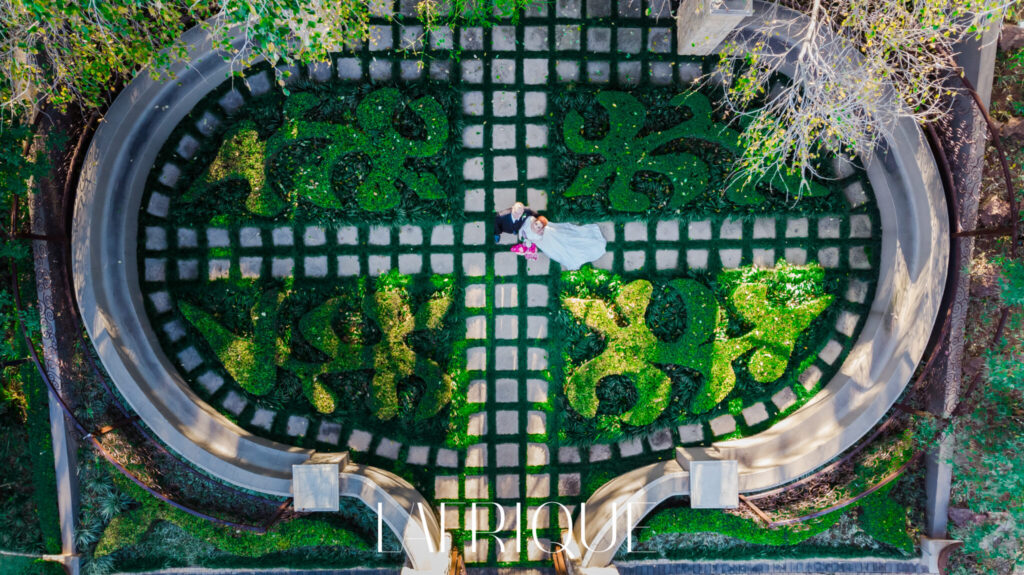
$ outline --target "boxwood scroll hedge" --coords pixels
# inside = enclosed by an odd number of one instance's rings
[[[396,186],[399,182],[424,200],[441,199],[443,191],[436,175],[427,171],[415,171],[405,166],[408,158],[426,158],[438,154],[448,139],[449,125],[445,111],[435,97],[425,96],[408,103],[396,88],[381,88],[364,97],[356,108],[356,126],[305,119],[322,103],[318,97],[308,92],[293,93],[286,97],[283,108],[284,123],[268,140],[261,142],[254,122],[242,121],[228,133],[214,160],[186,194],[186,200],[202,196],[213,186],[232,180],[246,181],[250,190],[245,205],[252,214],[269,217],[277,215],[289,205],[289,189],[297,196],[321,208],[341,209],[345,207],[334,191],[332,172],[340,162],[364,159],[368,168],[362,180],[355,187],[355,196],[361,209],[381,212],[399,204],[400,193]],[[396,118],[407,110],[422,123],[422,133],[413,137],[396,129]],[[291,176],[291,185],[286,187],[279,179],[274,186],[266,174],[276,167],[284,167]],[[316,146],[317,154],[283,154],[289,149],[303,144]]]
[[[434,416],[451,400],[453,379],[435,360],[416,354],[406,340],[415,330],[439,330],[452,305],[454,288],[451,276],[434,276],[431,281],[435,289],[414,314],[407,287],[411,278],[393,271],[378,279],[376,292],[369,298],[358,323],[342,323],[345,333],[339,334],[333,326],[337,316],[344,311],[345,303],[342,297],[330,298],[303,315],[298,322],[298,337],[325,357],[324,361],[314,362],[297,358],[291,351],[292,328],[279,321],[279,312],[287,294],[274,290],[262,293],[250,311],[251,329],[240,335],[223,326],[213,314],[186,300],[179,303],[181,313],[201,334],[225,369],[245,391],[256,396],[267,395],[279,382],[279,368],[298,377],[307,400],[319,413],[332,414],[338,406],[339,394],[326,382],[329,375],[362,370],[372,370],[371,392],[373,413],[378,420],[391,420],[398,414],[398,388],[400,382],[414,375],[425,382],[427,390],[416,411],[417,420]],[[371,322],[379,326],[380,337],[374,342],[363,331],[361,322]]]
[[[569,110],[562,127],[565,146],[575,154],[600,156],[603,160],[583,166],[563,194],[566,198],[598,194],[604,187],[613,210],[628,212],[641,212],[649,209],[651,201],[648,196],[633,189],[633,178],[642,172],[652,173],[667,179],[671,188],[670,210],[680,208],[708,190],[710,177],[707,163],[692,152],[680,149],[665,149],[671,142],[686,139],[699,140],[717,145],[733,155],[740,155],[740,133],[726,125],[713,123],[710,100],[700,92],[680,93],[669,100],[668,106],[688,112],[688,117],[664,129],[645,130],[647,111],[637,98],[629,93],[614,91],[596,92],[595,100],[607,113],[607,127],[602,137],[588,138],[584,119],[577,110]],[[728,199],[738,205],[761,204],[766,198],[749,183],[735,182],[726,189]],[[797,183],[792,177],[780,176],[767,182],[771,187],[785,191],[798,188]],[[825,196],[830,190],[816,182],[812,182],[806,194],[812,196]]]
[[[571,292],[561,300],[564,307],[606,343],[603,350],[582,362],[568,361],[565,391],[569,403],[583,418],[595,418],[599,409],[598,387],[606,377],[628,378],[636,388],[635,406],[620,415],[621,422],[635,427],[650,424],[662,414],[671,399],[672,381],[663,368],[670,365],[685,368],[699,377],[700,385],[688,408],[688,414],[702,414],[716,407],[734,389],[737,379],[734,363],[744,357],[743,368],[755,382],[767,384],[780,379],[789,366],[798,338],[830,304],[834,297],[821,291],[825,272],[819,265],[795,266],[783,264],[769,271],[752,268],[721,273],[716,282],[726,303],[721,305],[712,289],[693,279],[674,279],[664,285],[678,303],[671,313],[685,318],[685,327],[668,340],[659,338],[647,321],[654,285],[644,278],[622,285],[619,278],[599,271],[590,281],[599,284],[582,298]]]

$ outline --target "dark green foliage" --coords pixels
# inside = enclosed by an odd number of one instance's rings
[[[861,513],[860,518],[860,525],[864,531],[878,541],[899,549],[908,555],[912,554],[914,550],[914,542],[908,533],[907,509],[894,501],[888,495],[892,484],[872,494],[860,502]]]
[[[33,499],[42,537],[43,549],[48,553],[55,554],[61,552],[60,521],[57,504],[57,489],[54,456],[50,428],[48,389],[38,373],[34,364],[30,363],[21,367],[21,374],[27,407],[26,412],[26,428],[28,435],[28,451],[32,463]]]
[[[834,182],[809,182],[810,190],[794,203],[798,184],[793,178],[745,182],[732,177],[741,150],[739,144],[739,122],[712,109],[708,101],[717,97],[711,90],[681,93],[662,89],[631,89],[629,94],[576,86],[551,94],[556,116],[567,118],[561,129],[552,131],[555,164],[556,188],[566,192],[553,194],[551,210],[556,217],[603,219],[631,212],[677,216],[686,219],[728,212],[742,214],[789,212],[816,213],[843,210],[842,199]],[[821,166],[821,173],[830,173],[830,168]]]
[[[665,373],[654,366],[677,365],[700,375],[703,384],[690,409],[697,414],[710,411],[735,388],[736,376],[732,364],[742,355],[752,351],[745,366],[757,382],[770,383],[784,375],[798,337],[830,303],[832,297],[821,295],[822,269],[802,271],[784,265],[775,270],[750,270],[724,274],[717,283],[723,289],[733,314],[739,318],[744,331],[731,337],[723,337],[727,326],[719,312],[719,303],[710,289],[691,279],[670,280],[657,308],[651,312],[653,288],[649,281],[638,280],[619,288],[604,288],[604,293],[617,292],[613,303],[598,297],[585,298],[564,296],[561,303],[583,324],[602,335],[607,346],[591,357],[598,344],[580,345],[588,339],[579,329],[568,326],[569,361],[564,389],[570,406],[584,418],[597,417],[601,381],[611,375],[631,375],[638,395],[635,407],[621,414],[622,423],[640,427],[654,422],[668,405],[673,385]],[[600,293],[595,281],[619,282],[610,275],[569,277],[571,292]],[[586,356],[578,365],[571,361]],[[657,333],[651,325],[657,321]]]

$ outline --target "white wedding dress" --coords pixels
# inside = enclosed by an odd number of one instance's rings
[[[607,242],[597,224],[576,225],[567,223],[549,223],[544,229],[543,235],[533,231],[532,225],[535,218],[530,216],[519,231],[521,237],[534,244],[545,254],[568,270],[577,270],[584,264],[595,261],[605,254]]]

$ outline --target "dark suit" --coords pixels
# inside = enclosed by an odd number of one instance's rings
[[[511,210],[505,210],[495,215],[494,228],[494,235],[498,236],[502,233],[517,234],[529,216],[537,217],[538,213],[530,208],[525,208],[521,217],[517,220],[513,220]]]

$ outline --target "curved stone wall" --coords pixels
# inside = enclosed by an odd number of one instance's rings
[[[950,232],[945,197],[936,166],[921,129],[911,120],[902,121],[885,148],[864,161],[879,208],[883,234],[878,283],[870,314],[857,342],[836,376],[809,402],[770,429],[745,438],[713,443],[722,459],[738,461],[740,493],[762,491],[794,481],[829,462],[865,435],[889,410],[909,382],[923,354],[939,311],[948,269]],[[649,511],[670,497],[689,494],[689,474],[674,461],[640,468],[609,481],[586,502],[586,524],[602,526],[585,534],[589,547],[583,544],[582,524],[577,520],[571,538],[565,543],[584,567],[607,567],[627,535]],[[754,15],[741,25],[739,35],[756,29],[767,15],[767,3],[757,2]],[[783,11],[795,20],[787,38],[777,37],[789,47],[798,43],[804,17],[792,11]],[[704,448],[680,448],[696,454]]]
[[[175,66],[176,82],[155,82],[145,75],[132,82],[115,102],[95,137],[84,164],[76,204],[73,240],[76,292],[86,327],[103,363],[127,401],[165,443],[209,473],[243,487],[268,494],[290,495],[292,465],[304,462],[312,452],[262,439],[245,431],[204,403],[188,388],[160,347],[138,289],[137,220],[145,183],[162,144],[195,104],[225,79],[229,64],[210,48],[209,36],[197,28],[184,36],[192,58],[189,64]],[[865,165],[879,205],[883,235],[879,281],[870,314],[857,343],[835,378],[812,400],[775,427],[751,437],[714,444],[727,458],[739,460],[741,492],[758,491],[782,484],[812,471],[851,445],[886,413],[910,379],[921,356],[936,316],[947,271],[948,227],[945,202],[936,170],[919,128],[907,121],[885,155],[871,158]],[[644,499],[644,514],[667,497],[686,493],[687,475],[674,461],[636,469],[597,491],[587,512],[588,525],[621,525],[620,536],[644,515],[634,506],[633,517],[611,511],[611,503]],[[423,499],[411,486],[389,472],[357,466],[343,470],[346,492],[372,505],[377,501],[413,502]],[[405,540],[404,534],[428,532],[439,542],[440,534],[432,516],[425,525],[415,525],[407,512],[387,522]],[[608,565],[618,545],[608,532],[600,539],[611,537],[609,551],[587,552],[584,566]],[[757,25],[757,15],[744,25],[748,29]]]
[[[103,364],[125,399],[160,439],[185,458],[215,476],[242,487],[270,495],[291,496],[292,466],[308,460],[313,451],[269,441],[243,430],[200,400],[184,383],[160,347],[146,314],[138,286],[137,243],[137,217],[145,182],[162,142],[200,99],[226,79],[230,67],[220,53],[212,51],[209,33],[197,28],[183,36],[192,60],[171,67],[177,81],[159,82],[142,73],[118,97],[98,129],[84,162],[76,201],[72,241],[75,291],[86,329]],[[384,522],[398,535],[415,569],[434,569],[448,558],[427,548],[428,535],[435,550],[441,545],[441,529],[431,507],[413,486],[393,473],[371,467],[351,464],[341,470],[342,496],[355,497],[373,509],[381,502]],[[425,522],[412,513],[420,502],[426,507]]]

